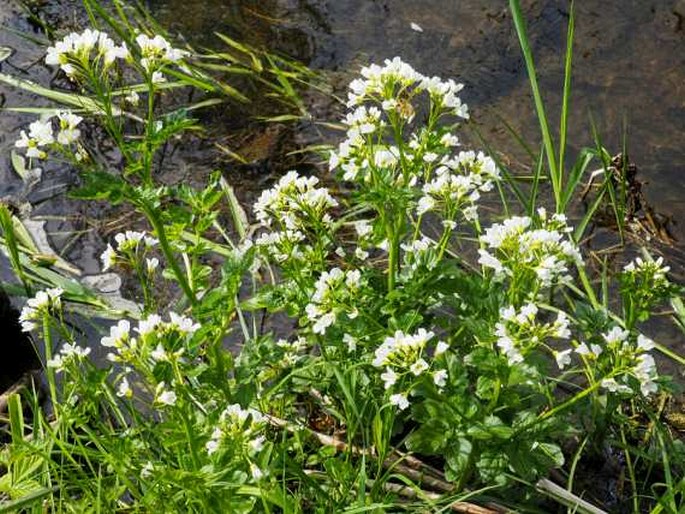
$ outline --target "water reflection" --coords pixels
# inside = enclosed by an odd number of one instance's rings
[[[266,44],[304,60],[315,68],[353,73],[361,64],[399,55],[425,73],[456,77],[467,85],[466,98],[485,134],[496,146],[515,158],[520,155],[498,117],[508,119],[529,141],[537,141],[537,126],[518,44],[506,4],[498,0],[424,0],[416,3],[403,0],[365,0],[323,1],[287,0],[226,2],[222,0],[150,0],[151,6],[164,24],[170,24],[196,42],[208,43],[207,35],[216,30],[228,32],[257,44]],[[685,214],[685,183],[680,178],[685,169],[685,151],[681,142],[685,131],[685,4],[682,0],[605,2],[601,0],[587,0],[576,3],[575,71],[573,80],[572,119],[569,138],[575,151],[591,143],[588,113],[592,113],[607,146],[616,152],[621,146],[624,125],[628,127],[627,138],[630,155],[638,163],[647,198],[677,221]],[[550,113],[559,110],[563,75],[562,62],[568,15],[567,2],[559,0],[531,1],[523,2],[541,83]],[[685,241],[685,226],[676,224],[671,228],[678,241]],[[418,24],[424,32],[412,30],[410,24]]]

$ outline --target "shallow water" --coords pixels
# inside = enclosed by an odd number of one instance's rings
[[[514,158],[522,155],[498,117],[506,119],[530,143],[536,143],[538,131],[523,61],[506,3],[500,0],[424,0],[412,3],[406,0],[350,0],[324,1],[284,0],[227,2],[223,0],[148,0],[162,24],[182,33],[193,43],[212,45],[212,32],[219,31],[273,47],[309,63],[312,67],[332,72],[341,85],[362,65],[398,55],[424,73],[457,78],[467,86],[463,95],[484,135],[501,151]],[[648,198],[661,212],[677,221],[685,215],[685,145],[685,0],[624,0],[620,2],[585,0],[576,4],[575,66],[570,130],[571,156],[582,146],[592,145],[589,117],[593,116],[606,147],[613,153],[619,152],[625,125],[629,153],[640,169],[640,178],[648,183],[645,189]],[[566,0],[523,1],[532,45],[548,109],[555,121],[560,106],[568,6]],[[685,242],[685,224],[672,224],[672,235]],[[411,23],[419,24],[423,32],[412,30]]]

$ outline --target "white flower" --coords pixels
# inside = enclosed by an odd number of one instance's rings
[[[60,111],[57,115],[59,121],[60,131],[57,137],[57,142],[62,145],[68,145],[76,141],[80,136],[80,130],[76,128],[84,118],[76,115],[69,111]]]
[[[20,131],[20,139],[15,142],[15,148],[27,148],[27,157],[43,159],[47,157],[46,153],[39,148],[54,143],[54,138],[52,124],[50,119],[33,121],[29,126],[29,131],[28,136],[25,131]]]
[[[263,449],[265,440],[266,440],[265,436],[260,436],[256,438],[249,441],[248,445],[251,450],[256,453],[260,452]]]
[[[319,317],[314,324],[312,329],[315,334],[324,334],[327,328],[333,324],[336,320],[336,316],[334,312],[328,312]]]
[[[108,39],[104,45],[101,44],[101,48],[100,49],[103,54],[103,58],[105,65],[110,65],[117,59],[126,60],[130,55],[130,53],[125,42],[122,42],[121,46],[116,46],[111,39]]]
[[[373,227],[369,220],[361,220],[354,223],[355,230],[360,238],[364,238],[372,233]]]
[[[390,396],[390,404],[397,406],[401,410],[405,410],[409,406],[409,402],[406,394],[398,393],[399,394],[394,394]]]
[[[151,82],[154,84],[161,84],[166,82],[167,80],[163,73],[160,71],[154,71],[152,74],[151,78]]]
[[[117,348],[122,346],[129,340],[130,326],[130,322],[127,320],[120,320],[117,325],[110,327],[110,335],[101,338],[100,344],[105,347],[113,347]]]
[[[188,52],[173,48],[169,42],[165,38],[160,35],[151,38],[144,34],[141,34],[136,37],[136,42],[139,46],[143,57],[141,63],[148,72],[156,63],[165,61],[172,62],[180,61]]]
[[[633,391],[627,386],[623,384],[619,384],[616,380],[612,378],[613,379],[603,379],[600,383],[601,387],[608,390],[609,392],[629,394]]]
[[[151,352],[150,356],[155,362],[159,362],[164,361],[168,359],[168,357],[167,353],[161,343],[158,343],[158,344],[155,349]]]
[[[192,319],[178,314],[173,311],[169,312],[170,321],[167,326],[176,330],[183,335],[189,335],[194,333],[201,327],[199,323],[194,323]]]
[[[347,333],[345,333],[342,340],[347,346],[348,352],[352,353],[352,352],[356,351],[357,345],[357,340],[351,335]]]
[[[480,249],[478,250],[479,256],[478,263],[486,267],[494,269],[496,274],[502,274],[505,270],[500,260],[495,257],[485,250]]]
[[[416,211],[419,216],[434,209],[436,205],[436,202],[432,196],[425,196],[421,197],[417,205]]]
[[[554,326],[555,331],[554,336],[563,339],[567,339],[571,337],[571,333],[569,328],[570,322],[566,313],[562,311],[559,311]]]
[[[133,106],[137,106],[140,100],[140,98],[137,92],[135,91],[130,91],[124,98],[125,102],[126,102]]]
[[[507,336],[502,336],[497,341],[497,345],[500,349],[506,356],[509,364],[513,365],[524,361],[523,356],[515,345],[513,340]]]
[[[529,302],[520,309],[519,313],[516,318],[517,322],[520,324],[524,324],[529,323],[533,321],[538,312],[537,306],[533,303]]]
[[[212,455],[214,453],[218,450],[220,445],[220,441],[216,439],[210,439],[205,445],[208,455]]]
[[[384,388],[387,390],[395,384],[397,380],[397,376],[395,372],[391,368],[387,367],[385,372],[381,374],[381,378],[384,383]]]
[[[449,345],[443,341],[439,341],[435,347],[434,356],[437,357],[443,354],[443,353],[449,349]]]
[[[585,357],[592,358],[597,358],[601,354],[603,350],[600,346],[593,343],[589,347],[584,341],[575,348],[575,352],[580,355]]]
[[[117,396],[127,398],[131,398],[133,394],[132,390],[128,381],[125,376],[120,382],[117,391]]]
[[[146,269],[148,274],[151,275],[154,273],[157,268],[159,264],[159,260],[158,259],[153,257],[154,258],[146,258]]]
[[[106,250],[102,253],[100,258],[103,264],[102,272],[107,271],[113,267],[116,263],[117,258],[117,254],[113,247],[108,243]]]
[[[560,369],[564,369],[568,365],[571,363],[571,355],[572,349],[568,349],[560,352],[554,352],[554,356],[557,364]]]
[[[434,334],[420,327],[416,334],[410,335],[398,330],[394,335],[386,338],[381,346],[376,350],[373,365],[377,367],[388,365],[407,367],[416,361],[429,340],[433,338]]]
[[[445,133],[440,139],[440,143],[446,147],[452,147],[457,146],[459,145],[459,141],[458,137],[454,135],[449,133]]]
[[[655,342],[642,334],[639,334],[637,338],[637,348],[644,352],[652,350],[655,346]]]
[[[429,366],[427,362],[423,359],[419,359],[411,365],[409,369],[416,376],[420,376],[423,372],[429,368]]]
[[[264,472],[258,467],[253,463],[250,463],[250,469],[252,477],[255,481],[259,481],[264,476]]]
[[[433,379],[434,383],[437,387],[441,389],[445,387],[447,379],[447,372],[445,369],[441,369],[436,371],[433,373]]]
[[[52,359],[48,359],[46,362],[47,367],[56,369],[57,372],[61,371],[64,368],[65,362],[62,355],[60,354],[55,355]]]
[[[51,309],[58,310],[61,308],[61,297],[63,290],[59,288],[52,288],[46,290],[37,292],[35,296],[27,300],[26,304],[22,309],[19,319],[22,326],[22,331],[27,332],[34,330],[37,326],[36,322],[41,320],[43,315]]]
[[[365,260],[369,257],[369,253],[361,248],[362,247],[357,247],[355,250],[354,254],[357,259],[361,260]]]
[[[145,319],[140,321],[136,330],[142,338],[149,334],[155,331],[158,326],[163,322],[160,316],[156,314],[151,314]]]
[[[655,381],[658,377],[655,360],[650,354],[643,354],[637,357],[637,363],[634,368],[633,373],[640,383],[641,391],[643,395],[648,396],[658,391],[658,385]]]
[[[165,390],[165,383],[161,382],[157,387],[156,392],[156,402],[164,406],[174,406],[177,400],[177,396],[175,392],[170,390]]]
[[[603,335],[604,339],[609,346],[617,346],[627,340],[629,333],[628,331],[624,330],[617,326],[614,326],[611,330]]]

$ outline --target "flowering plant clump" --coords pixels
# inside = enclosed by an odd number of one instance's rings
[[[61,307],[61,297],[63,290],[59,288],[51,288],[37,293],[34,298],[29,299],[26,304],[22,309],[19,320],[21,323],[23,331],[29,332],[37,328],[37,322],[42,321],[43,317],[59,314]]]
[[[20,133],[20,139],[15,142],[15,148],[26,148],[26,156],[30,159],[47,159],[49,153],[43,148],[55,149],[61,153],[72,156],[77,160],[83,159],[82,148],[78,143],[81,132],[78,126],[84,119],[70,111],[59,111],[56,116],[59,130],[55,138],[53,123],[51,117],[45,117],[30,124],[28,136],[24,129]]]
[[[508,277],[514,282],[537,286],[529,290],[533,295],[555,283],[571,281],[568,265],[582,264],[582,258],[578,249],[567,235],[572,229],[567,226],[565,214],[555,214],[548,220],[545,209],[541,209],[537,212],[541,228],[534,228],[532,218],[515,216],[499,224],[494,224],[479,238],[487,249],[479,249],[479,263],[488,268],[492,268],[497,279]]]
[[[47,59],[95,99],[91,118],[60,110],[57,136],[52,117],[33,122],[16,143],[30,159],[46,159],[48,150],[57,149],[84,172],[81,197],[129,203],[148,220],[149,231],[123,231],[101,253],[102,271],[133,275],[142,286],[139,314],[119,312],[100,332],[99,345],[91,350],[62,314],[80,307],[75,287],[39,291],[25,306],[20,319],[26,332],[42,327],[52,414],[48,418],[35,403],[33,428],[15,425],[3,465],[18,484],[9,494],[26,501],[26,490],[53,509],[87,510],[96,504],[104,511],[227,512],[410,512],[452,509],[457,494],[484,486],[524,502],[533,494],[514,492],[565,465],[571,451],[571,474],[585,449],[645,434],[626,429],[657,394],[669,391],[669,379],[659,375],[654,352],[662,347],[643,334],[641,325],[676,290],[662,261],[635,260],[620,273],[620,304],[599,301],[585,270],[582,254],[565,214],[526,206],[527,215],[483,218],[482,199],[507,185],[493,157],[461,147],[458,130],[470,114],[457,81],[423,75],[398,58],[365,67],[349,87],[344,138],[327,157],[331,175],[319,178],[290,171],[263,192],[252,207],[255,223],[250,226],[223,179],[214,173],[205,189],[157,183],[157,150],[195,124],[177,110],[161,116],[158,101],[166,75],[184,76],[195,56],[178,49],[160,35],[133,33],[120,45],[104,32],[88,30],[68,35],[49,49]],[[119,173],[111,173],[81,136],[83,123],[100,123],[123,159]],[[28,478],[21,474],[28,454],[39,475]],[[148,96],[146,112],[136,112],[139,94]],[[234,232],[225,227],[224,212],[232,212]],[[202,76],[193,75],[192,85],[203,84]],[[344,187],[325,187],[337,179]]]
[[[88,74],[94,65],[94,61],[98,61],[104,71],[118,59],[126,60],[131,56],[125,42],[118,47],[107,33],[91,29],[87,29],[81,33],[70,33],[54,45],[48,48],[45,60],[46,64],[60,67],[65,74],[72,79],[76,79]]]

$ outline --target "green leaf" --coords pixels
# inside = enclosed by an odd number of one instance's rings
[[[459,481],[468,468],[470,459],[473,451],[473,447],[470,441],[465,438],[461,437],[456,439],[455,444],[453,444],[447,449],[446,458],[447,469],[445,470],[447,479],[454,482]]]
[[[499,387],[499,382],[491,377],[485,376],[481,376],[477,378],[476,390],[476,394],[480,399],[485,400],[490,400],[495,396],[496,388]]]
[[[497,416],[491,415],[486,417],[482,423],[478,423],[468,429],[467,434],[475,439],[484,440],[488,440],[493,438],[504,439],[509,439],[513,434],[512,428],[506,425]]]
[[[476,463],[476,467],[483,482],[487,484],[492,484],[503,485],[507,482],[507,478],[505,474],[508,464],[508,457],[496,449],[494,450],[484,451]]]
[[[549,443],[539,443],[535,442],[532,447],[532,450],[541,452],[553,465],[553,467],[560,467],[564,465],[565,459],[561,448],[557,445]]]
[[[116,205],[129,198],[128,192],[130,188],[126,182],[121,178],[109,173],[98,171],[94,171],[84,174],[84,185],[71,193],[72,198],[95,200],[107,200]]]

